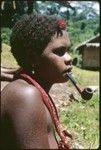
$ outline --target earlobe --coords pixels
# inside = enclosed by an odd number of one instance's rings
[[[35,64],[32,64],[32,74],[36,73],[35,72]]]

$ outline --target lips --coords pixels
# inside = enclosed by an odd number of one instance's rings
[[[70,67],[63,71],[64,74],[68,73],[71,74],[72,72],[72,67]]]

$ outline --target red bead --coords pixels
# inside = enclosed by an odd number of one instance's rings
[[[59,22],[57,23],[59,28],[62,29],[66,28],[65,27],[65,21],[62,19],[57,21]]]

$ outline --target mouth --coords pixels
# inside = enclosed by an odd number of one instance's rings
[[[70,67],[62,72],[65,74],[67,73],[71,74],[72,72],[72,67]]]
[[[63,71],[63,76],[67,78],[66,74],[70,74],[71,76],[72,72],[72,67],[67,68],[69,69]]]

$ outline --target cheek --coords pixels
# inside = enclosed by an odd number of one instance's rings
[[[40,64],[40,74],[45,80],[56,83],[65,82],[65,81],[62,76],[63,66],[64,68],[63,62],[64,61],[60,58],[56,56],[57,57],[54,56],[50,57],[52,56],[48,57],[47,57],[42,60]]]
[[[53,73],[54,75],[55,76],[59,76],[57,75],[61,74],[63,68],[63,64],[62,59],[58,58],[60,57],[55,56],[51,56],[45,59],[43,64],[45,65],[43,65],[45,72],[46,72],[52,75]]]
[[[54,56],[53,58],[52,56],[51,63],[53,65],[53,69],[54,67],[57,71],[61,72],[62,68],[63,70],[63,66],[64,62],[63,64],[63,59],[57,56]]]

